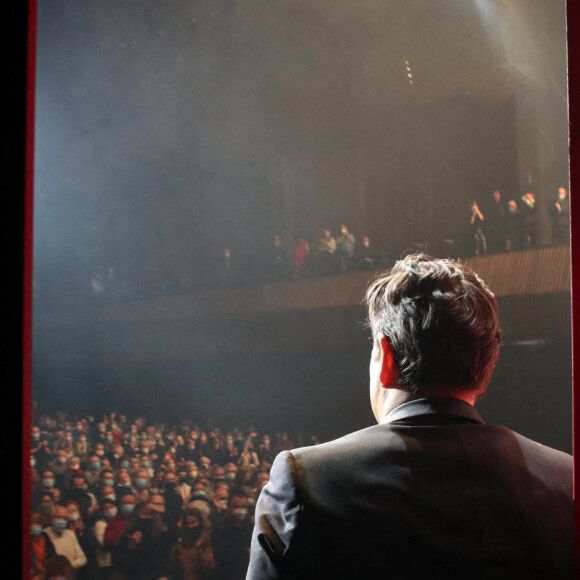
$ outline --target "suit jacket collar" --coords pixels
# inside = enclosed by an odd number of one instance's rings
[[[381,424],[397,422],[401,421],[408,422],[413,422],[413,418],[426,420],[430,414],[434,420],[437,417],[454,417],[460,421],[480,423],[484,423],[484,421],[472,405],[461,400],[453,398],[422,398],[404,403],[392,410],[381,422]]]

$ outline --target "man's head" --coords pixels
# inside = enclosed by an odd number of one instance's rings
[[[125,494],[121,497],[120,504],[121,514],[125,517],[129,517],[132,515],[137,503],[135,495],[131,493],[127,493],[129,494]]]
[[[215,490],[213,496],[213,502],[218,512],[222,512],[227,508],[229,496],[229,488],[227,484],[220,484]]]
[[[161,513],[165,512],[165,499],[163,495],[159,493],[155,493],[151,495],[150,502],[154,507],[154,509],[158,511],[157,512]]]
[[[52,522],[51,524],[54,531],[56,533],[60,536],[64,531],[67,527],[68,523],[68,511],[66,507],[62,505],[57,505],[54,509],[52,516]]]
[[[236,488],[231,491],[227,506],[226,515],[230,520],[239,525],[246,519],[248,512],[248,496],[244,491],[238,488]]]
[[[367,290],[368,324],[372,331],[376,350],[381,348],[381,337],[385,346],[391,351],[394,375],[390,386],[416,396],[439,389],[476,392],[481,395],[487,387],[498,358],[501,337],[495,297],[482,280],[466,265],[449,260],[434,259],[424,254],[413,254],[397,262],[392,270],[376,279]]]
[[[77,474],[72,479],[72,488],[76,490],[83,491],[85,491],[86,487],[86,480],[84,476],[85,475]]]
[[[214,465],[211,469],[210,480],[215,483],[219,481],[224,481],[225,479],[225,470],[222,466],[218,465]]]

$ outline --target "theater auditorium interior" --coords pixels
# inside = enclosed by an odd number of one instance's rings
[[[180,426],[185,420],[212,429],[253,428],[259,433],[288,432],[295,441],[326,441],[374,423],[368,396],[369,333],[363,299],[369,281],[410,251],[463,260],[475,269],[497,295],[503,334],[500,361],[478,410],[488,423],[502,424],[554,448],[572,452],[572,392],[569,228],[554,209],[568,203],[569,181],[565,3],[561,0],[170,0],[41,1],[37,8],[34,156],[34,224],[31,394],[33,421],[41,416],[100,417],[114,412]],[[328,253],[320,241],[328,229],[337,249]],[[350,233],[355,238],[350,252],[341,245]],[[499,217],[494,192],[500,192],[503,213]]]

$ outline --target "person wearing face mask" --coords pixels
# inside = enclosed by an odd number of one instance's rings
[[[184,466],[177,469],[177,482],[176,489],[180,496],[182,500],[182,506],[184,506],[186,501],[189,497],[191,493],[191,487],[188,483],[187,468]]]
[[[38,502],[41,498],[47,494],[51,494],[53,500],[55,500],[57,496],[60,497],[60,489],[56,487],[54,472],[49,469],[41,471],[39,479],[35,486],[35,488],[32,493],[32,498],[33,502]]]
[[[118,512],[108,519],[106,528],[104,532],[103,541],[104,548],[113,552],[118,543],[120,538],[126,529],[128,524],[135,517],[136,500],[134,494],[125,494],[120,500]]]
[[[257,452],[260,462],[260,468],[263,469],[268,468],[273,462],[276,452],[271,442],[271,437],[269,434],[265,434],[259,447]]]
[[[212,495],[210,504],[211,508],[209,519],[214,525],[226,513],[228,504],[229,494],[229,484],[224,481],[217,485]]]
[[[68,510],[68,529],[75,533],[76,537],[81,548],[86,557],[86,564],[76,575],[76,580],[88,580],[92,575],[97,565],[96,554],[97,542],[92,526],[86,524],[79,505],[75,500],[69,500],[64,503],[64,507]]]
[[[145,470],[147,473],[149,478],[153,477],[155,472],[152,459],[148,454],[143,454],[142,456],[141,454],[141,459],[140,468]]]
[[[164,501],[165,517],[169,519],[172,523],[176,525],[182,515],[183,505],[183,500],[177,488],[177,477],[175,473],[169,471],[164,474],[162,484],[163,486],[161,495]],[[152,495],[152,500],[155,498]]]
[[[89,452],[89,444],[86,431],[82,430],[84,431],[79,432],[78,439],[74,443],[74,453],[80,460],[84,462],[88,456]]]
[[[102,497],[102,490],[105,488],[115,488],[115,474],[112,469],[103,467],[100,473],[100,480],[96,492],[98,497]]]
[[[198,478],[199,473],[197,465],[194,461],[189,461],[186,463],[187,475],[187,482],[193,490],[193,486],[196,482]]]
[[[250,436],[246,441],[244,448],[239,458],[237,463],[239,467],[250,468],[256,469],[260,466],[260,461],[257,453],[254,448],[254,442]]]
[[[224,445],[222,445],[221,463],[224,464],[231,462],[235,463],[238,459],[240,454],[238,447],[235,442],[233,434],[229,433],[226,436]]]
[[[149,486],[150,484],[150,478],[149,473],[146,469],[140,468],[134,474],[132,488],[134,494],[136,498],[138,503],[144,502],[149,500],[150,496]]]
[[[113,488],[114,487],[103,486],[99,491],[97,498],[98,503],[102,502],[102,501],[107,499],[115,501],[118,499]]]
[[[99,475],[101,470],[103,466],[101,460],[95,453],[89,457],[87,462],[85,464],[85,468],[84,473],[85,479],[90,491],[94,492],[97,488],[99,481]]]
[[[214,527],[212,533],[212,546],[216,563],[215,580],[245,580],[246,574],[249,562],[249,551],[251,540],[253,524],[248,511],[248,498],[244,491],[238,488],[234,488],[230,492],[227,508],[225,514]]]
[[[116,501],[107,499],[100,503],[100,518],[95,522],[94,529],[95,538],[97,542],[96,550],[97,572],[97,580],[107,580],[112,569],[111,550],[105,546],[105,532],[110,520],[117,516],[118,512]]]
[[[156,573],[166,573],[170,570],[171,550],[178,536],[177,526],[173,529],[167,524],[159,507],[155,502],[157,496],[153,496],[150,501],[140,507],[135,516],[128,524],[124,532],[121,536],[113,553],[113,566],[122,572],[127,580],[142,580]]]
[[[128,469],[122,467],[118,472],[116,485],[114,487],[116,495],[120,497],[128,493],[132,493],[133,492],[131,484],[131,477],[129,474]]]
[[[37,502],[33,502],[33,506],[35,506],[37,511],[40,515],[42,519],[43,528],[50,525],[56,504],[53,495],[48,492],[40,495]]]
[[[123,446],[119,444],[114,444],[111,449],[107,456],[110,462],[112,469],[116,470],[122,467],[121,463],[125,456],[125,452]]]
[[[54,460],[49,468],[52,472],[52,475],[55,481],[55,487],[65,491],[70,483],[69,465],[70,457],[68,453],[63,448],[56,451]]]
[[[50,445],[50,441],[48,435],[42,432],[38,426],[33,426],[32,430],[31,453],[34,457],[36,461],[38,470],[48,467],[49,463],[53,458],[53,454]]]
[[[236,463],[232,462],[225,465],[225,478],[228,484],[232,486],[236,480],[238,469]]]
[[[44,576],[46,560],[51,556],[54,556],[56,553],[55,549],[47,534],[43,531],[44,521],[42,514],[36,512],[31,514],[31,576],[32,580],[43,580]]]
[[[193,508],[185,511],[179,525],[180,531],[179,536],[172,549],[171,557],[175,574],[175,580],[205,580],[211,573],[215,566],[211,541],[211,525],[209,521],[200,510]]]
[[[80,511],[83,518],[88,520],[90,516],[96,512],[98,505],[96,498],[93,494],[87,491],[88,486],[87,486],[85,478],[83,474],[77,474],[72,479],[72,485],[65,497],[78,503],[80,507]]]
[[[78,570],[87,564],[87,558],[78,541],[76,534],[69,529],[69,514],[67,508],[61,505],[57,505],[54,510],[51,524],[44,530],[55,548],[57,554],[65,556],[69,561],[74,569]]]
[[[195,440],[189,437],[186,441],[184,446],[181,451],[182,460],[186,463],[190,461],[197,463],[200,458],[200,451],[201,450],[197,449]]]
[[[275,447],[276,453],[277,454],[283,451],[289,450],[294,448],[294,442],[288,438],[288,432],[282,431],[277,439]]]

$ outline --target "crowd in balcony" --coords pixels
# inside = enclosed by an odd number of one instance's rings
[[[129,286],[120,281],[114,268],[110,266],[94,271],[85,282],[81,298],[74,301],[84,306],[107,304],[113,302],[191,292],[208,291],[252,284],[271,283],[366,270],[386,269],[407,250],[427,249],[434,254],[447,254],[454,257],[465,257],[522,250],[548,245],[569,244],[570,226],[570,211],[569,196],[566,188],[561,187],[548,207],[540,208],[533,192],[527,192],[519,198],[508,198],[498,189],[482,203],[474,201],[466,207],[464,223],[458,225],[457,231],[432,241],[410,241],[408,247],[386,248],[376,244],[367,233],[352,232],[348,224],[341,224],[335,233],[330,227],[323,227],[318,234],[288,242],[277,233],[273,234],[271,243],[257,256],[238,255],[236,247],[225,247],[203,272],[196,276],[186,276]],[[51,301],[46,288],[36,287],[36,297],[45,304]],[[55,304],[64,297],[51,296]]]

